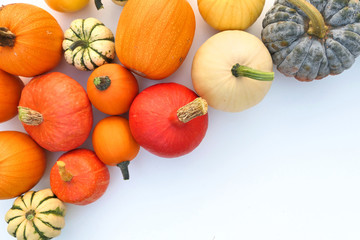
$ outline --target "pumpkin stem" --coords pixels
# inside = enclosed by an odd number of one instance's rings
[[[208,105],[205,99],[199,97],[194,100],[186,105],[182,107],[177,110],[177,116],[180,122],[185,123],[186,123],[192,120],[197,117],[207,114],[208,109]]]
[[[79,46],[83,48],[87,48],[89,44],[88,43],[88,42],[83,40],[79,40],[77,41],[72,44],[71,44],[69,48],[73,51],[78,47],[79,47]]]
[[[62,161],[57,161],[57,164],[59,171],[60,176],[62,180],[66,182],[70,182],[72,180],[73,176],[72,174],[67,171],[65,167],[65,163]]]
[[[32,221],[34,218],[36,214],[36,212],[32,209],[28,211],[27,211],[25,215],[26,219],[30,221]]]
[[[0,27],[0,47],[13,47],[14,45],[16,36],[7,28],[5,27]]]
[[[129,178],[129,174],[128,167],[130,163],[130,161],[124,161],[117,164],[117,165],[120,169],[122,173],[123,177],[124,180],[128,180]]]
[[[98,9],[96,10],[99,10],[103,8],[103,5],[101,0],[94,0],[96,8]]]
[[[35,126],[39,125],[43,122],[43,118],[42,114],[36,111],[29,108],[25,107],[18,106],[18,108],[19,120],[23,123],[28,125]]]
[[[95,77],[93,81],[94,84],[97,89],[101,91],[106,90],[111,84],[111,79],[107,76],[102,76],[98,77]]]
[[[315,36],[321,39],[325,37],[328,28],[325,24],[324,19],[321,13],[310,3],[304,0],[286,0],[297,7],[303,11],[307,16],[310,19],[309,28],[307,32],[310,36],[311,35]]]
[[[237,64],[234,65],[231,70],[232,74],[236,77],[240,77],[241,76],[246,77],[257,80],[262,81],[272,81],[274,78],[274,72],[266,72],[258,70],[245,66],[241,65],[237,63]]]

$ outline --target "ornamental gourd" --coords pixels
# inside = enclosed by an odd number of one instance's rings
[[[273,65],[271,57],[267,49],[259,38],[249,33],[239,30],[227,30],[216,34],[211,37],[199,48],[194,57],[191,71],[193,86],[198,95],[205,99],[212,108],[228,112],[238,112],[249,108],[259,103],[265,96],[271,87],[274,74],[272,71]]]
[[[244,30],[251,26],[259,17],[263,9],[265,2],[265,0],[203,0],[198,0],[197,2],[199,11],[204,20],[211,26],[216,29],[221,31],[226,30]]]
[[[195,15],[189,3],[185,0],[132,0],[127,2],[122,11],[118,22],[115,39],[116,53],[121,63],[127,68],[137,74],[146,78],[159,80],[168,77],[178,69],[183,62],[192,44],[195,31]]]
[[[360,53],[360,3],[356,0],[336,1],[338,0],[313,0],[309,1],[301,0],[277,0],[272,8],[267,12],[263,22],[262,39],[269,50],[272,56],[273,61],[279,71],[285,75],[294,77],[301,81],[311,81],[315,79],[321,79],[329,75],[334,75],[339,74],[352,66],[356,58]]]
[[[100,21],[94,18],[89,18],[85,19],[76,19],[70,24],[70,28],[65,31],[63,45],[65,59],[68,63],[74,65],[77,69],[86,71],[86,70],[90,71],[106,63],[112,62],[115,57],[115,46],[113,33]]]
[[[55,18],[46,11],[34,5],[21,3],[10,4],[0,7],[0,69],[17,76],[32,77],[46,72],[57,66],[61,59],[62,55],[62,50],[61,46],[63,39],[63,31]]]
[[[65,225],[65,221],[64,217],[66,213],[66,207],[62,201],[58,199],[50,189],[45,189],[37,191],[30,191],[19,197],[15,200],[10,210],[5,214],[5,220],[8,224],[7,231],[11,235],[19,240],[31,239],[40,240],[51,239],[60,235],[62,229]]]

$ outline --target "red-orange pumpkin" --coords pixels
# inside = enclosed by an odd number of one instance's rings
[[[8,120],[16,116],[17,112],[17,108],[22,90],[24,86],[24,84],[20,78],[0,70],[0,123]]]
[[[2,131],[0,134],[0,199],[8,199],[16,197],[29,190],[37,184],[43,175],[45,170],[46,162],[44,150],[30,138],[27,134],[16,131]]]
[[[123,9],[118,22],[115,41],[116,52],[120,62],[135,73],[150,79],[162,79],[168,77],[177,70],[184,60],[191,46],[195,31],[195,18],[194,13],[189,3],[185,0],[132,0],[127,2]]]
[[[23,89],[19,105],[19,117],[25,129],[34,140],[41,146],[50,151],[68,151],[78,147],[86,140],[90,133],[93,121],[92,110],[91,104],[83,87],[76,81],[63,73],[53,72],[33,78]]]
[[[62,57],[62,51],[63,31],[55,18],[45,10],[34,5],[21,3],[10,4],[0,7],[0,69],[5,71],[14,75],[29,77],[41,74],[50,70],[56,66],[60,61]]]

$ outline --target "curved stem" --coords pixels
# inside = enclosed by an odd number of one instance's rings
[[[95,77],[93,81],[94,84],[97,89],[101,91],[106,90],[111,84],[111,79],[107,76],[98,76],[100,77]]]
[[[128,180],[129,178],[129,174],[128,167],[130,163],[130,161],[124,161],[117,164],[117,165],[120,169],[122,173],[123,177],[124,180]]]
[[[58,167],[60,176],[62,180],[66,182],[70,182],[72,180],[73,176],[72,174],[67,171],[65,167],[65,163],[62,161],[58,161],[56,162]]]
[[[199,97],[194,100],[186,105],[182,107],[177,110],[177,116],[179,121],[183,123],[186,123],[197,117],[207,114],[208,109],[208,105],[205,99]]]
[[[88,46],[88,42],[87,42],[83,40],[79,40],[71,44],[69,48],[73,51],[78,47],[79,47],[79,46],[83,48],[87,48]]]
[[[15,43],[15,38],[16,38],[15,34],[12,33],[8,28],[4,27],[0,27],[0,46],[3,47],[13,47]]]
[[[304,0],[286,0],[290,3],[294,5],[303,11],[307,16],[310,20],[309,26],[310,25],[307,34],[315,36],[319,38],[324,38],[326,34],[327,28],[323,17],[321,13],[310,3]]]
[[[237,63],[237,64],[234,65],[231,70],[232,74],[236,77],[238,77],[242,76],[250,78],[261,81],[272,81],[274,78],[274,72],[266,72],[258,70],[245,66],[241,65]]]
[[[42,114],[36,111],[29,108],[25,107],[18,106],[18,108],[19,120],[23,123],[28,125],[35,126],[39,125],[43,122],[43,118]]]

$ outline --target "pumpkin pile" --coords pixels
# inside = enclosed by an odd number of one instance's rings
[[[64,33],[54,17],[44,9],[28,4],[20,3],[10,4],[0,7],[0,123],[10,120],[18,114],[18,119],[24,128],[24,132],[0,131],[0,199],[16,198],[5,219],[8,224],[8,233],[19,239],[50,239],[59,235],[65,223],[66,204],[86,205],[95,202],[106,193],[110,180],[109,167],[118,166],[125,180],[130,178],[129,163],[137,158],[140,147],[162,158],[175,158],[189,154],[199,146],[206,135],[209,120],[208,107],[227,112],[239,112],[252,107],[261,102],[268,93],[274,79],[273,64],[282,73],[302,81],[309,81],[340,73],[351,67],[360,52],[360,3],[356,1],[332,1],[276,0],[274,5],[265,15],[260,39],[246,31],[259,17],[265,4],[265,0],[198,0],[198,9],[204,21],[219,32],[208,39],[198,48],[193,59],[186,58],[195,36],[196,19],[191,5],[185,0],[112,0],[123,8],[116,29],[111,30],[96,18],[74,19]],[[194,91],[178,83],[156,83],[140,91],[139,81],[166,79],[177,71],[185,60],[192,61],[190,73]],[[51,168],[49,188],[38,191],[31,190],[43,177],[46,165],[46,151],[63,152]],[[77,80],[55,69],[62,59],[81,71],[90,71],[85,90]],[[76,12],[87,6],[89,0],[65,1],[45,0],[49,7],[60,12]],[[108,115],[94,124],[93,107]],[[90,137],[93,149],[86,149],[81,146]],[[100,0],[95,0],[98,9],[104,8]],[[30,77],[30,81],[25,85],[21,77]],[[116,56],[121,64],[115,63]]]

